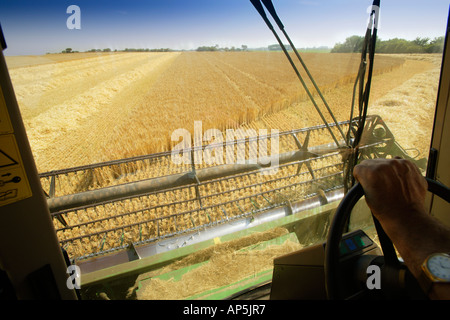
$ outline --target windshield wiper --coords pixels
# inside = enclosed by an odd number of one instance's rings
[[[349,130],[347,134],[346,143],[351,149],[344,161],[344,189],[346,193],[349,188],[354,185],[355,181],[352,173],[354,166],[358,163],[359,157],[359,144],[364,130],[367,114],[371,86],[373,71],[375,51],[377,36],[378,25],[380,5],[380,0],[374,0],[371,8],[369,20],[365,36],[361,54],[361,61],[358,74],[354,85],[351,109]],[[356,95],[356,89],[359,83],[358,98],[358,106],[359,116],[354,118],[353,114],[355,105]],[[368,67],[367,81],[364,84],[367,68]]]
[[[288,41],[292,49],[302,65],[315,88],[318,94],[322,100],[344,140],[345,141],[345,136],[333,113],[312,76],[291,40],[286,32],[283,24],[277,14],[271,0],[254,0],[250,0],[265,22],[274,35],[294,70],[297,76],[301,82],[307,94],[332,137],[337,146],[341,147],[337,139],[320,109],[302,77],[283,43],[269,20],[261,3],[262,1],[276,23]]]

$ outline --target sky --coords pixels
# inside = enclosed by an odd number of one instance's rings
[[[202,46],[239,47],[246,45],[251,48],[265,47],[277,41],[249,0],[47,0],[0,0],[0,21],[8,48],[4,51],[4,55],[35,55],[60,52],[66,48],[80,51],[108,48],[120,50],[127,48],[169,48],[179,50],[190,50]],[[364,35],[368,19],[368,9],[373,1],[361,0],[273,0],[274,6],[295,46],[299,48],[326,46],[331,47],[352,35]],[[384,40],[399,38],[410,40],[420,37],[432,38],[445,35],[449,10],[449,1],[441,0],[381,0],[380,11],[379,37]],[[80,29],[68,29],[67,24],[73,13],[66,13],[69,5],[77,5],[80,9]]]

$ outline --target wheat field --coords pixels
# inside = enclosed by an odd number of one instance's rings
[[[283,54],[278,52],[171,52],[164,53],[61,54],[38,57],[7,57],[11,78],[39,172],[43,172],[171,150],[175,142],[171,141],[171,133],[179,127],[193,132],[194,121],[202,121],[203,131],[212,128],[223,130],[228,128],[291,130],[323,124]],[[72,257],[79,257],[96,251],[114,248],[126,243],[171,233],[177,230],[177,226],[196,225],[219,220],[222,213],[201,210],[196,200],[196,190],[191,186],[167,192],[158,192],[128,200],[108,203],[80,210],[69,210],[64,214],[71,228],[63,228],[55,219],[55,227],[60,240],[80,238],[66,249]],[[400,144],[426,157],[432,127],[440,66],[440,55],[378,55],[376,59],[369,112],[382,116]],[[309,179],[308,174],[296,174],[298,166],[285,166],[277,175],[269,178],[256,174],[247,175],[199,185],[207,207],[221,204],[232,215],[253,209],[247,197],[258,192],[267,192],[275,200],[281,190],[285,195],[311,192],[301,184]],[[348,120],[353,86],[360,59],[359,54],[303,54],[304,59],[334,113],[338,121]],[[172,165],[168,159],[152,165],[152,172],[138,177],[139,169],[135,173],[138,180],[168,174]],[[333,157],[317,161],[313,166],[325,177],[341,169],[327,164],[338,162]],[[330,142],[330,137],[317,131],[311,138],[311,144],[316,145]],[[127,182],[114,178],[102,180],[99,187]],[[302,185],[295,190],[290,187],[293,183]],[[122,230],[104,231],[124,225]],[[82,237],[90,233],[97,233],[90,237]],[[68,188],[74,182],[67,180]]]
[[[168,150],[172,147],[169,134],[178,128],[193,129],[194,121],[202,121],[204,130],[211,128],[222,130],[226,128],[235,128],[275,113],[307,98],[304,91],[286,59],[281,53],[249,52],[219,53],[176,52],[172,53],[120,53],[86,57],[74,56],[73,60],[62,60],[33,65],[11,61],[10,72],[19,104],[39,171],[41,172]],[[353,82],[360,55],[305,54],[304,59],[324,93],[329,92],[344,84]],[[398,68],[404,63],[404,58],[383,57],[378,59],[375,71],[378,74]],[[335,103],[334,111],[347,110],[348,106]],[[346,114],[338,120],[348,119]],[[307,120],[312,126],[317,123]]]

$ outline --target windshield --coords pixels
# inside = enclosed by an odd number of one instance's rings
[[[4,52],[24,123],[61,246],[85,274],[111,266],[116,262],[93,262],[92,258],[128,252],[124,261],[156,257],[164,262],[147,269],[133,284],[140,299],[209,298],[233,293],[230,286],[240,283],[240,287],[270,280],[273,258],[324,240],[327,232],[330,213],[346,190],[346,170],[350,170],[349,153],[358,137],[359,161],[365,158],[401,156],[413,160],[425,173],[432,132],[448,8],[443,1],[386,1],[378,8],[368,1],[272,1],[284,27],[285,35],[267,10],[267,15],[277,33],[273,33],[250,1],[77,1],[76,5],[58,1],[41,2],[21,0],[0,3],[0,20],[8,47]],[[371,82],[365,130],[359,138],[356,133],[355,121],[367,81]],[[375,59],[360,53],[370,45],[365,40],[367,27],[376,24]],[[361,68],[371,64],[374,72],[361,75]]]

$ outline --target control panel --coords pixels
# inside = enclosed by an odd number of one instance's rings
[[[293,299],[306,300],[319,300],[326,299],[324,264],[325,258],[325,251],[326,241],[277,258],[274,261],[274,267],[271,290],[271,299],[276,300],[280,299],[285,300]],[[350,263],[355,259],[364,254],[377,255],[381,255],[381,252],[376,243],[374,243],[366,233],[361,230],[357,230],[343,235],[340,245],[340,255],[343,267]],[[346,276],[354,270],[350,270],[349,272],[345,272]]]

